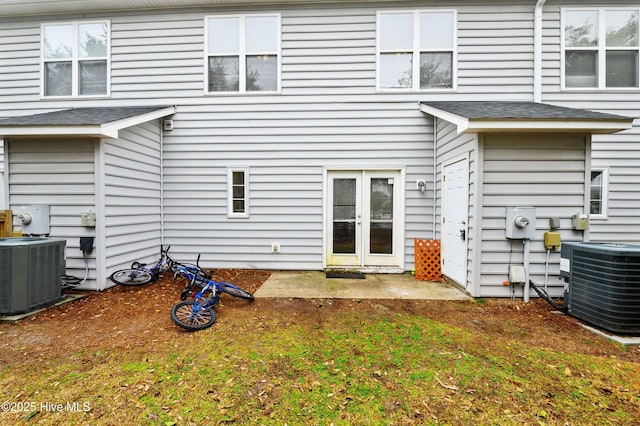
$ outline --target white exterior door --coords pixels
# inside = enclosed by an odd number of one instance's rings
[[[400,268],[402,264],[402,244],[403,240],[402,211],[403,202],[402,195],[401,172],[397,170],[387,171],[368,170],[364,171],[328,171],[327,187],[326,260],[327,267],[371,268],[382,267]]]
[[[469,184],[468,167],[468,160],[465,158],[443,166],[442,215],[442,273],[460,284],[466,287],[467,269],[467,240],[468,202],[468,188]]]

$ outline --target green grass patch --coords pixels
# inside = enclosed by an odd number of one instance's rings
[[[221,321],[212,328],[197,334],[179,333],[170,344],[112,354],[105,350],[77,354],[72,358],[39,369],[17,368],[0,370],[0,388],[5,401],[17,396],[32,401],[87,402],[91,408],[88,412],[40,412],[30,415],[28,421],[46,424],[210,424],[229,423],[276,425],[284,424],[539,424],[632,424],[640,418],[639,388],[640,374],[637,365],[609,358],[565,353],[523,345],[516,341],[501,341],[414,315],[402,314],[383,317],[361,312],[349,312],[338,317],[325,319],[320,326],[306,327],[294,324],[268,323],[259,329],[238,331]],[[4,413],[7,422],[24,418],[25,413]]]

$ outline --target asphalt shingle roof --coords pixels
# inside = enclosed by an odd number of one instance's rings
[[[472,120],[597,120],[629,120],[629,118],[617,115],[597,112],[582,109],[570,108],[540,103],[530,102],[488,101],[462,101],[456,102],[439,101],[435,102],[420,102],[425,105]]]
[[[70,126],[93,125],[102,125],[137,116],[152,112],[166,108],[165,106],[155,106],[153,107],[104,107],[76,108],[38,114],[8,118],[0,120],[0,127],[9,126]]]

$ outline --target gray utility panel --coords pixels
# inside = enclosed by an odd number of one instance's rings
[[[640,245],[605,243],[579,243],[563,242],[561,246],[561,275],[568,283],[565,293],[564,304],[570,315],[608,331],[627,334],[640,334]]]
[[[65,271],[65,255],[66,241],[62,239],[54,239],[35,237],[33,238],[0,238],[0,314],[9,315],[27,312],[56,302],[62,299],[61,278]]]

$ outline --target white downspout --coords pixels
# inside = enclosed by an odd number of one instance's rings
[[[159,141],[160,171],[159,169],[160,177],[160,240],[161,238],[160,244],[164,246],[164,213],[165,209],[164,200],[164,132],[163,119],[165,118],[159,118],[159,131],[160,129]]]
[[[433,203],[432,224],[433,228],[432,233],[432,239],[436,241],[437,233],[437,225],[436,223],[437,217],[436,213],[437,201],[436,181],[437,177],[437,122],[438,118],[432,115],[433,123],[433,187]]]
[[[534,48],[533,81],[533,101],[539,104],[542,100],[542,29],[543,19],[542,15],[543,7],[546,1],[547,0],[537,0],[534,11]]]

